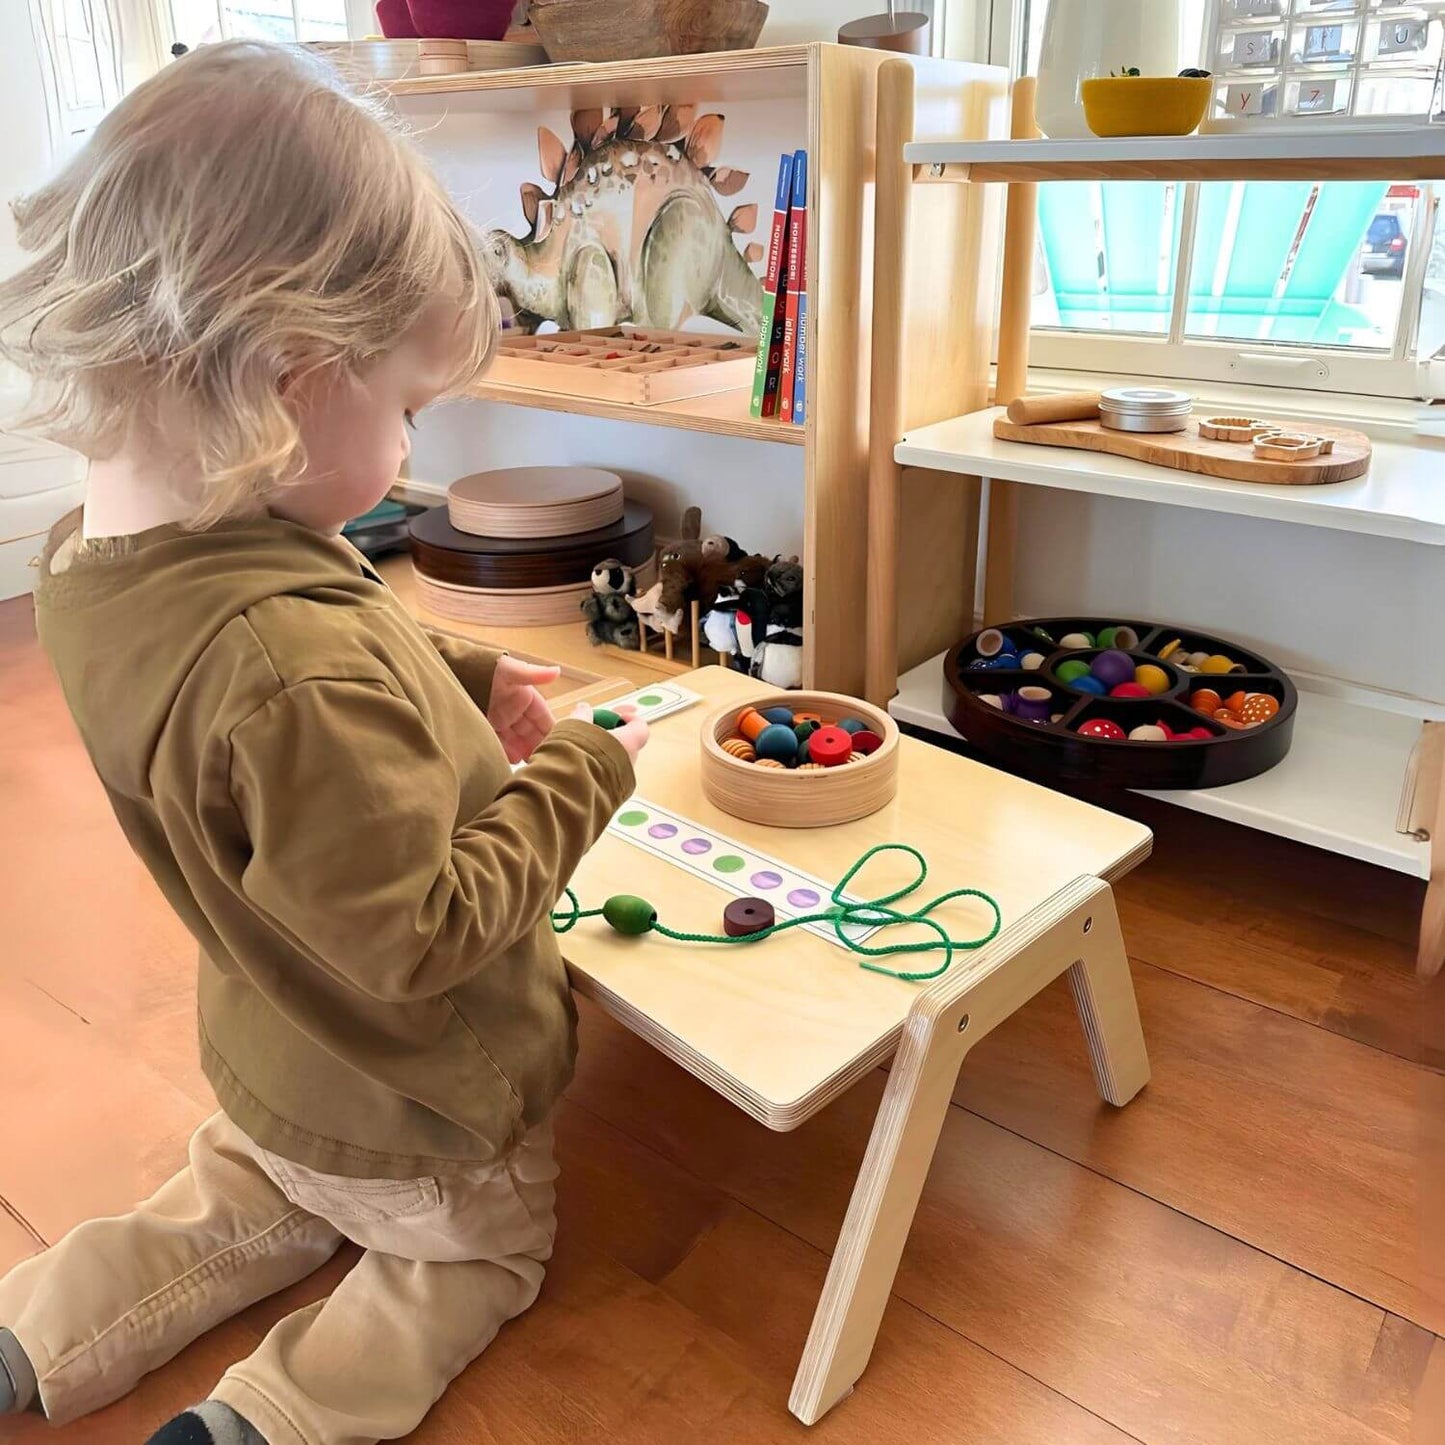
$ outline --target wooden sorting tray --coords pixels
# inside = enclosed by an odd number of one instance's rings
[[[750,385],[755,366],[755,345],[751,340],[727,336],[618,326],[585,331],[568,331],[536,336],[504,335],[487,377],[487,381],[646,406]]]

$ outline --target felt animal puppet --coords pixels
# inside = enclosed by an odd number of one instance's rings
[[[599,595],[614,593],[627,597],[635,596],[637,588],[634,570],[615,558],[608,558],[597,564],[592,571],[591,580],[594,591]]]
[[[802,629],[804,615],[803,600],[804,574],[796,556],[785,559],[778,558],[768,567],[763,586],[769,597],[769,621],[790,629]]]
[[[701,545],[703,561],[713,561],[740,562],[746,555],[741,547],[734,539],[718,534],[714,534],[702,539]]]
[[[765,629],[764,640],[755,652],[754,675],[772,686],[782,689],[796,689],[802,684],[803,635],[801,631],[770,620]]]
[[[729,660],[729,666],[735,666],[739,653],[737,615],[741,587],[737,581],[722,584],[719,589],[712,609],[702,616],[701,623],[704,641],[709,648]]]
[[[626,596],[616,590],[604,593],[594,592],[583,599],[581,609],[586,622],[587,638],[592,645],[599,646],[610,643],[626,650],[637,650],[640,645],[640,631],[637,619]]]
[[[742,555],[734,562],[721,556],[707,557],[707,542],[695,548],[685,544],[666,548],[660,556],[658,584],[634,604],[641,613],[645,607],[656,627],[675,633],[679,630],[691,602],[697,600],[701,613],[711,611],[723,586],[740,581],[746,586],[760,586],[766,574],[768,562],[759,555]]]

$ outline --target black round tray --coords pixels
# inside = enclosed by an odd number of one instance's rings
[[[1000,629],[1020,654],[1039,651],[1045,659],[1037,670],[975,669],[977,632],[948,652],[944,665],[943,710],[955,728],[980,752],[1007,769],[1037,778],[1120,788],[1183,789],[1221,786],[1258,775],[1282,760],[1289,750],[1297,704],[1297,690],[1283,671],[1250,649],[1192,628],[1121,618],[1059,617],[1027,619]],[[1137,663],[1155,663],[1170,677],[1165,692],[1140,700],[1075,692],[1056,675],[1058,666],[1071,658],[1089,661],[1100,649],[1062,649],[1055,640],[1075,631],[1096,634],[1108,627],[1130,626],[1139,636],[1138,646],[1127,650]],[[1279,701],[1279,710],[1271,720],[1243,730],[1230,729],[1188,706],[1189,694],[1205,685],[1225,696],[1236,691],[1269,693]],[[1076,729],[1087,720],[1109,717],[1125,729],[1160,721],[1179,732],[1201,725],[1213,734],[1209,740],[1147,741],[1096,739],[1079,735]],[[1026,685],[1046,686],[1055,697],[1054,721],[1033,724],[979,699],[983,694],[1004,694]],[[1244,671],[1220,675],[1188,672],[1157,655],[1174,638],[1181,639],[1180,656],[1202,651],[1224,655],[1243,665]]]
[[[601,529],[549,538],[490,538],[463,532],[451,526],[446,506],[434,507],[411,520],[410,545],[414,563],[420,573],[439,582],[490,589],[551,587],[587,582],[596,563],[612,556],[635,568],[646,564],[654,554],[653,515],[649,508],[628,500],[621,520]]]

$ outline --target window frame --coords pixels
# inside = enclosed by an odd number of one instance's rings
[[[1414,357],[1433,227],[1445,188],[1421,185],[1413,219],[1406,271],[1401,280],[1400,316],[1389,352],[1228,339],[1210,340],[1184,335],[1199,183],[1187,183],[1182,198],[1183,224],[1174,280],[1174,302],[1168,332],[1162,336],[1033,326],[1030,332],[1031,363],[1049,370],[1137,374],[1233,385],[1269,385],[1294,389],[1426,400],[1445,397],[1445,359]],[[980,0],[972,34],[974,52],[1018,75],[1025,41],[1025,26],[1030,6],[1046,4],[1048,0]],[[966,38],[949,31],[950,49],[957,50]]]

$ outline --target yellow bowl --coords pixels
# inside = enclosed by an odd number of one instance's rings
[[[1095,135],[1105,137],[1186,135],[1192,133],[1202,121],[1213,93],[1213,78],[1167,77],[1109,77],[1083,80],[1081,92],[1086,121]]]

